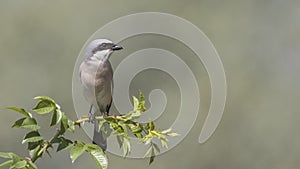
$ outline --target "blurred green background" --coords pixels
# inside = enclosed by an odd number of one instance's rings
[[[108,153],[110,169],[136,168],[171,169],[177,168],[198,169],[219,169],[223,168],[238,169],[264,169],[268,168],[279,169],[294,169],[299,167],[300,149],[299,123],[300,117],[299,109],[300,87],[300,21],[300,0],[244,1],[232,0],[226,1],[204,0],[193,0],[181,1],[177,0],[149,1],[142,0],[138,1],[70,1],[2,0],[0,4],[0,75],[1,79],[0,98],[1,115],[0,122],[0,151],[13,151],[22,155],[26,155],[25,146],[20,144],[24,131],[10,128],[11,124],[19,118],[18,114],[5,110],[6,106],[16,106],[31,108],[34,104],[33,97],[39,95],[49,95],[59,102],[68,115],[75,119],[71,90],[73,69],[76,60],[80,50],[86,41],[97,29],[116,18],[133,13],[150,11],[170,13],[186,19],[200,28],[210,39],[215,46],[224,65],[227,77],[228,91],[227,102],[222,121],[213,136],[204,144],[198,144],[198,137],[209,107],[210,97],[209,80],[201,62],[195,64],[193,53],[188,50],[181,44],[171,39],[151,35],[134,37],[121,43],[126,46],[128,50],[117,54],[114,65],[119,63],[123,54],[128,54],[136,50],[147,47],[159,47],[170,50],[180,55],[185,62],[189,63],[199,82],[201,97],[201,109],[194,127],[186,138],[176,147],[170,151],[158,157],[152,166],[147,166],[147,159],[125,159]],[[144,89],[146,94],[153,88],[161,88],[165,91],[166,95],[170,94],[172,98],[168,99],[166,114],[170,113],[179,102],[178,86],[174,85],[175,81],[166,74],[152,70],[139,74],[132,83],[130,94],[135,94],[138,88]],[[73,165],[68,156],[68,150],[54,155],[51,159],[47,157],[38,161],[39,168],[96,168],[94,161],[87,155],[82,156]],[[157,121],[165,128],[172,123],[174,116],[163,117]],[[69,137],[82,139],[87,142],[91,141],[82,130]],[[40,119],[44,127],[42,132],[50,136],[47,117]],[[151,82],[146,86],[140,86],[142,79]],[[156,79],[152,79],[154,74]]]

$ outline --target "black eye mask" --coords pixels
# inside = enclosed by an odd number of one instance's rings
[[[98,46],[94,51],[93,49],[93,53],[94,53],[98,51],[110,49],[112,49],[113,45],[114,46],[116,45],[113,43],[102,43],[102,44]]]

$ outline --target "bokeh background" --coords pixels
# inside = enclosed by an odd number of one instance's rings
[[[110,169],[134,168],[178,169],[219,169],[223,168],[238,169],[264,169],[268,168],[279,169],[294,169],[299,167],[300,145],[299,120],[300,80],[299,76],[300,68],[300,9],[300,1],[296,0],[245,1],[231,0],[227,1],[199,0],[176,1],[172,0],[156,1],[134,0],[120,1],[49,1],[25,0],[27,1],[1,0],[0,5],[0,74],[1,80],[0,87],[0,151],[12,151],[21,155],[26,156],[25,146],[20,144],[24,131],[10,128],[12,124],[20,115],[4,109],[8,106],[16,106],[31,108],[35,103],[31,98],[38,95],[47,95],[57,100],[70,117],[76,119],[72,99],[72,77],[74,65],[80,50],[86,41],[97,29],[116,18],[133,13],[150,11],[170,13],[189,20],[203,31],[210,39],[215,46],[224,65],[227,77],[228,93],[226,106],[222,121],[213,136],[204,144],[198,144],[198,137],[208,110],[210,101],[210,86],[208,76],[200,61],[195,60],[195,55],[181,43],[169,38],[154,35],[136,36],[121,43],[125,48],[124,53],[118,53],[112,60],[114,67],[127,55],[136,50],[149,47],[158,47],[169,50],[181,56],[184,61],[189,64],[197,78],[200,87],[201,99],[201,108],[196,122],[190,133],[178,146],[166,153],[157,157],[155,162],[151,166],[147,165],[149,159],[125,159],[108,153]],[[168,101],[165,114],[156,122],[161,126],[168,127],[176,117],[176,110],[180,102],[180,94],[174,80],[165,73],[155,70],[149,70],[139,74],[132,82],[130,90],[130,95],[136,95],[138,89],[142,89],[147,95],[151,89],[160,88],[165,91]],[[87,155],[83,155],[72,165],[68,155],[68,151],[54,153],[52,158],[45,157],[37,162],[40,168],[97,168],[95,162]],[[44,135],[51,135],[48,123],[50,116],[40,118]],[[90,140],[83,131],[79,131],[68,136],[89,142]]]

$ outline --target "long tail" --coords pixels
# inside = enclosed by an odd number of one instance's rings
[[[95,122],[94,125],[94,131],[93,140],[93,144],[96,144],[101,147],[104,152],[107,148],[107,139],[104,139],[103,135],[102,137],[102,133],[103,132],[99,131],[99,126],[97,122]]]

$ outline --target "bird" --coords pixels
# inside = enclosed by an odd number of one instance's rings
[[[109,59],[113,52],[119,50],[123,49],[123,47],[118,45],[107,39],[95,39],[90,42],[86,47],[84,57],[79,69],[79,74],[81,83],[83,90],[83,94],[85,98],[90,105],[89,111],[88,113],[90,121],[94,123],[93,143],[101,147],[105,151],[107,147],[107,142],[106,138],[104,138],[102,133],[99,129],[99,123],[93,118],[97,115],[102,115],[106,118],[109,114],[109,111],[112,103],[113,83],[113,70]]]

